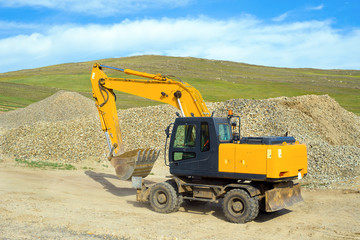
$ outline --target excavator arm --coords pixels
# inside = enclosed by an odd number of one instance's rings
[[[160,74],[152,74],[126,69],[122,69],[98,64],[94,64],[92,69],[91,80],[93,96],[96,101],[96,105],[98,110],[102,128],[105,133],[110,153],[109,158],[114,165],[115,160],[112,156],[117,156],[117,159],[124,159],[120,161],[122,168],[127,167],[124,162],[130,163],[135,162],[135,166],[130,167],[134,169],[121,170],[127,173],[117,173],[121,180],[137,173],[136,163],[143,162],[143,164],[138,164],[138,168],[142,167],[139,165],[151,165],[151,161],[156,157],[155,151],[147,150],[141,150],[130,153],[126,153],[122,142],[121,134],[115,102],[116,98],[114,91],[115,90],[157,101],[169,104],[179,109],[183,117],[209,117],[210,113],[200,93],[193,87],[186,82],[178,81]],[[108,77],[103,70],[103,68],[111,69],[123,72],[127,74],[142,77],[141,79],[115,78]],[[144,177],[145,173],[140,175]],[[125,177],[120,175],[126,175]]]

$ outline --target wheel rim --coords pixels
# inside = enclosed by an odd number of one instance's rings
[[[228,208],[230,211],[232,215],[238,215],[243,213],[244,209],[244,205],[242,201],[240,201],[242,200],[238,198],[234,198],[230,200],[228,204]]]
[[[159,207],[160,207],[160,208],[165,206],[167,202],[167,196],[165,192],[161,191],[157,191],[154,195],[154,201],[155,199],[154,203]]]

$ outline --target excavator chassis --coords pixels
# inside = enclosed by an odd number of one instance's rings
[[[230,183],[225,181],[209,180],[194,180],[185,178],[172,176],[172,179],[165,182],[147,186],[141,177],[132,177],[133,188],[137,188],[136,200],[140,202],[150,202],[155,211],[161,212],[152,205],[151,199],[155,197],[152,196],[152,187],[169,183],[176,193],[177,199],[170,199],[172,194],[165,194],[169,201],[178,201],[178,207],[173,210],[176,211],[184,201],[191,204],[193,201],[204,202],[213,202],[218,203],[220,199],[224,199],[223,202],[227,200],[227,204],[223,204],[223,210],[228,220],[235,223],[243,223],[253,220],[257,215],[260,209],[267,212],[272,212],[280,210],[299,202],[303,201],[301,194],[300,185],[291,181],[285,183],[273,184],[270,185],[266,182],[236,182]],[[241,208],[245,209],[249,207],[245,204],[252,201],[251,208],[252,213],[247,218],[238,218],[240,215]],[[248,199],[240,204],[237,202],[244,196]],[[164,192],[166,191],[165,187]]]

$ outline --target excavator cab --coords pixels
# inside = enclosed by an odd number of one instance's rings
[[[232,141],[232,135],[230,126],[226,118],[198,117],[199,118],[188,117],[183,118],[177,118],[174,123],[173,132],[170,141],[169,153],[170,173],[176,176],[208,176],[217,174],[217,166],[218,146],[220,142],[229,143]]]

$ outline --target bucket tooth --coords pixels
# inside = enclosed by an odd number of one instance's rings
[[[160,150],[156,151],[157,150],[153,150],[152,154],[151,161],[156,161],[153,159],[157,159],[159,155]]]
[[[146,149],[143,151],[139,151],[137,163],[136,161],[135,165],[135,169],[133,174],[131,175],[134,176],[144,177],[148,176],[152,169],[155,161],[156,161],[157,158],[151,157],[155,155],[152,153],[156,152],[156,150]]]
[[[146,158],[146,153],[148,149],[146,149],[142,152],[142,156],[141,163],[145,162]]]
[[[136,162],[140,162],[141,156],[141,151],[140,149],[137,153],[137,157],[136,160],[137,158]]]
[[[150,155],[148,160],[151,161],[149,162],[153,161],[154,157],[156,153],[156,152],[154,149],[151,153],[151,157]]]
[[[149,157],[151,153],[152,150],[149,149],[147,153],[147,155],[145,161],[146,162],[151,162],[149,160],[150,158]],[[145,154],[144,153],[144,155],[145,155]]]

